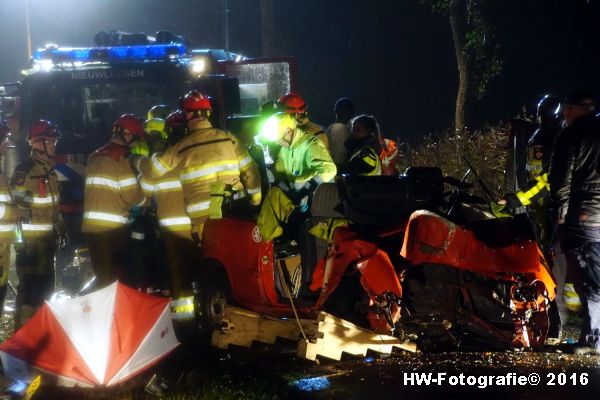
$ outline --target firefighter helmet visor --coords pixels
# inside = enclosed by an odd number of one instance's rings
[[[165,119],[171,112],[171,111],[168,106],[161,104],[153,106],[148,112],[147,117],[148,121],[149,120],[156,118],[161,119]]]
[[[148,136],[149,135],[158,134],[162,139],[166,139],[167,135],[165,127],[165,120],[158,118],[154,118],[144,121],[144,130]]]

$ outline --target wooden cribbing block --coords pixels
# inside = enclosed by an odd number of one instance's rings
[[[251,311],[228,305],[225,309],[224,315],[223,328],[213,331],[211,341],[213,346],[220,348],[225,349],[231,344],[246,347],[251,347],[253,341],[263,342],[269,344],[275,344],[277,337],[283,338],[295,341],[301,337],[297,322],[293,319],[286,320],[262,315]],[[308,326],[314,321],[304,320],[300,321]]]
[[[321,312],[318,321],[313,323],[306,331],[307,335],[317,339],[307,342],[300,340],[298,348],[298,356],[304,358],[311,360],[315,360],[318,355],[337,360],[340,360],[343,352],[355,355],[365,356],[368,349],[381,353],[391,353],[394,347],[413,352],[416,352],[416,345],[409,341],[405,341],[389,335],[375,333],[371,331],[339,318],[325,312]]]

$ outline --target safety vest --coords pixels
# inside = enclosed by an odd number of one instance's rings
[[[22,234],[28,239],[33,238],[46,237],[53,234],[54,222],[58,212],[59,200],[59,193],[56,173],[53,168],[54,164],[48,161],[38,159],[34,157],[16,167],[11,183],[13,198],[21,208],[29,209],[31,212],[31,220],[21,223]]]
[[[129,210],[134,206],[143,204],[145,199],[134,173],[126,156],[129,151],[128,147],[113,143],[109,143],[89,156],[86,168],[86,177],[84,195],[84,210],[82,231],[88,233],[97,233],[126,226],[129,222]]]
[[[215,182],[221,182],[230,185],[237,191],[242,191],[246,190],[253,204],[259,204],[261,199],[261,182],[258,168],[246,150],[234,136],[227,132],[212,127],[209,121],[200,121],[192,129],[184,138],[161,154],[155,154],[141,164],[143,175],[153,179],[159,178],[172,171],[174,176],[178,176],[183,192],[185,210],[197,232],[201,233],[202,227],[210,212],[210,187]]]
[[[382,162],[378,154],[372,147],[364,146],[353,154],[348,161],[348,172],[351,174],[366,176],[378,176],[382,175]]]
[[[143,176],[140,183],[143,191],[147,198],[155,197],[156,205],[156,211],[158,222],[160,228],[174,233],[186,239],[191,239],[191,221],[185,210],[183,191],[179,177],[176,171],[170,171],[161,177],[152,181],[149,176]]]
[[[543,145],[539,143],[529,143],[527,150],[527,161],[526,170],[528,175],[528,179],[532,180],[536,177],[543,173]]]

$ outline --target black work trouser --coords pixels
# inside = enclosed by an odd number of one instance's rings
[[[99,288],[106,286],[118,279],[123,280],[127,280],[128,266],[128,260],[127,249],[129,242],[129,230],[127,226],[94,233],[87,233],[86,236],[88,243],[88,247],[93,269],[96,276],[95,286]]]
[[[168,267],[171,293],[171,298],[176,299],[182,296],[191,294],[191,280],[195,278],[195,274],[200,267],[200,255],[201,251],[199,247],[191,238],[187,239],[182,235],[162,228],[160,234],[165,249],[166,263]]]
[[[580,339],[580,344],[588,345],[600,349],[600,242],[586,240],[580,237],[568,235],[563,235],[561,238],[561,245],[567,261],[567,281],[573,282],[575,290],[579,296],[582,304],[584,321],[582,328]]]
[[[56,243],[54,235],[50,235],[45,237],[26,239],[24,247],[17,250],[15,264],[16,269],[19,279],[19,283],[17,291],[17,308],[19,311],[22,305],[36,308],[42,305],[44,300],[48,299],[55,287],[55,263]]]

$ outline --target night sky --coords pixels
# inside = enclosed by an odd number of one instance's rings
[[[411,0],[302,0],[273,0],[276,33],[275,48],[276,55],[297,57],[300,73],[299,92],[307,100],[313,121],[327,126],[333,118],[333,103],[339,96],[349,96],[354,100],[359,111],[376,115],[386,135],[412,138],[450,126],[453,120],[457,76],[448,20]],[[550,92],[563,96],[572,88],[588,87],[600,94],[600,2],[595,0],[488,0],[492,5],[489,16],[494,24],[504,63],[502,75],[492,82],[486,97],[471,108],[472,124],[493,123],[515,116],[524,104],[534,104],[543,93]],[[33,48],[52,42],[66,46],[91,46],[96,31],[116,29],[123,31],[154,33],[159,30],[168,30],[185,35],[196,48],[223,48],[221,0],[30,0]],[[0,81],[19,80],[19,72],[26,64],[24,0],[0,0]],[[230,50],[249,56],[262,56],[259,0],[230,0]]]

